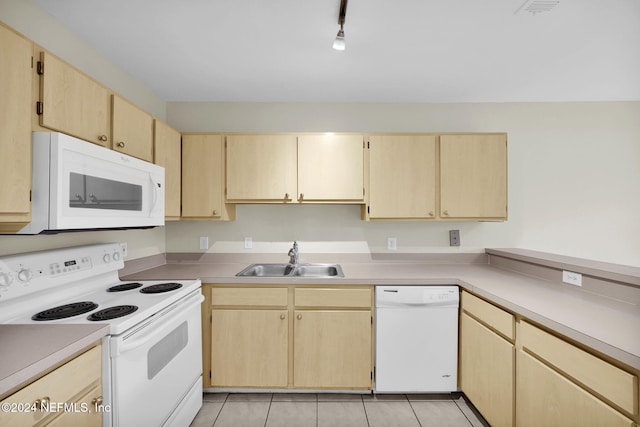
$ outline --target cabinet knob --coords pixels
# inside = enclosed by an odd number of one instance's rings
[[[125,143],[121,141],[117,143],[116,146],[122,148],[125,146]]]
[[[92,399],[92,404],[95,406],[93,407],[100,406],[103,404],[103,400],[102,396],[99,396],[99,397]]]
[[[299,314],[295,317],[299,320],[303,319],[302,318],[302,315],[300,314]]]
[[[285,315],[283,312],[281,315],[280,313],[280,319],[283,320],[284,320],[286,316]]]
[[[35,406],[41,411],[46,411],[50,410],[48,408],[50,404],[50,397],[46,396],[44,398],[38,399],[34,402]]]
[[[214,216],[217,216],[218,214],[217,210],[213,210],[212,213]]]
[[[304,198],[304,194],[302,193],[300,193],[299,199],[301,202]]]
[[[434,211],[429,211],[429,216],[433,217],[434,215]]]
[[[443,213],[446,217],[447,216],[449,215],[448,210],[444,210]]]
[[[285,198],[285,201],[290,199],[289,194],[290,193],[285,193],[284,200]]]
[[[99,135],[98,138],[99,141],[103,141],[104,142],[108,140],[106,139],[108,139],[106,135]]]

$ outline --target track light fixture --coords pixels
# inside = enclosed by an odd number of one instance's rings
[[[347,0],[341,0],[340,7],[338,22],[340,26],[340,30],[339,30],[335,39],[333,43],[333,49],[341,51],[345,50],[346,46],[345,42],[344,29],[344,24],[346,16]]]

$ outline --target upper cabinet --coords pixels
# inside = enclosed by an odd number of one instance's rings
[[[181,136],[179,132],[162,121],[155,120],[154,125],[154,163],[165,168],[165,220],[174,220],[179,219],[181,212]]]
[[[231,135],[226,137],[227,160],[226,189],[226,200],[231,201],[289,202],[297,193],[297,140],[295,135]]]
[[[224,205],[223,194],[224,160],[223,140],[222,136],[213,134],[190,134],[182,137],[182,218],[189,219],[233,219],[235,212],[232,206]]]
[[[3,184],[0,194],[0,232],[14,232],[30,221],[31,204],[30,200],[31,180],[31,80],[32,70],[31,65],[33,50],[31,42],[0,24],[0,95],[0,164],[0,180]]]
[[[470,219],[507,219],[507,142],[505,134],[466,134],[462,135],[440,135],[440,214],[441,218]]]
[[[58,131],[104,146],[109,146],[110,108],[110,93],[106,88],[48,52],[42,52],[40,61],[38,65],[38,72],[41,76],[41,90],[38,111],[41,126]]]
[[[152,116],[139,108],[133,105],[117,95],[113,95],[112,112],[112,134],[113,138],[112,149],[123,153],[149,162],[153,162],[153,120]]]
[[[298,198],[299,202],[308,201],[323,201],[362,202],[364,198],[364,139],[362,135],[339,135],[324,134],[320,135],[304,135],[298,137]]]
[[[230,135],[226,137],[226,201],[238,203],[329,202],[364,202],[364,180],[363,137],[350,135],[306,135],[300,136],[281,134],[267,134],[263,135]]]
[[[369,218],[374,219],[435,219],[436,207],[436,136],[430,135],[413,135],[409,136],[391,135],[374,135],[369,138],[370,173],[369,182]]]

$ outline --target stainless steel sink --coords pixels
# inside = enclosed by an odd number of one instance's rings
[[[320,278],[333,277],[344,277],[340,264],[299,264],[295,265],[283,263],[285,264],[252,264],[240,272],[235,276],[270,277],[316,277]]]

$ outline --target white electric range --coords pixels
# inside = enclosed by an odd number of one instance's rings
[[[202,405],[201,303],[203,299],[200,280],[157,281],[120,281],[117,271],[123,268],[123,245],[112,243],[60,249],[0,257],[0,324],[77,324],[98,322],[108,324],[110,332],[102,341],[103,397],[103,425],[112,427],[145,426],[188,426]]]

